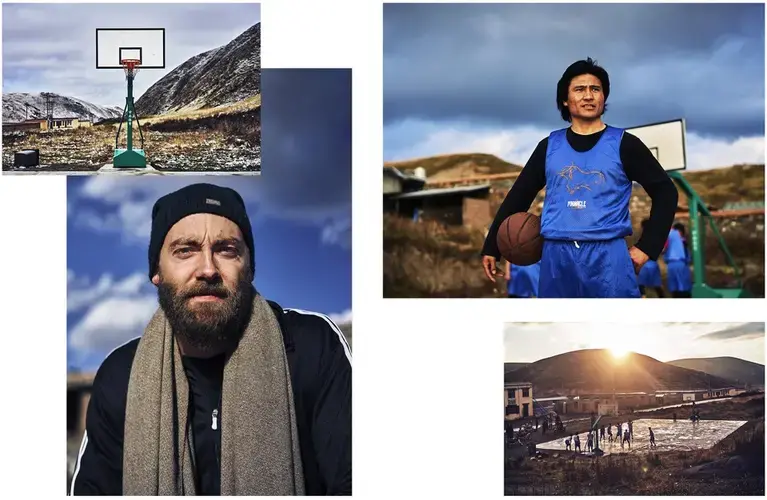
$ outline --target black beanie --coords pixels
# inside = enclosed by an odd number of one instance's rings
[[[245,243],[249,249],[251,270],[255,270],[254,259],[254,248],[252,230],[242,197],[232,189],[204,183],[190,185],[161,197],[154,205],[152,212],[152,224],[150,241],[148,253],[150,280],[156,274],[161,249],[167,234],[173,225],[187,216],[200,213],[206,213],[218,215],[226,218],[238,225],[243,235]]]

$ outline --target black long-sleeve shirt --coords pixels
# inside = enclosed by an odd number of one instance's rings
[[[657,260],[662,250],[673,222],[678,200],[678,193],[671,179],[650,151],[639,138],[627,132],[623,136],[619,149],[621,162],[628,179],[641,185],[646,191],[652,202],[651,211],[648,224],[636,246],[653,260]],[[503,220],[515,213],[527,211],[540,191],[546,186],[545,168],[548,136],[539,143],[499,208],[484,243],[482,254],[500,258],[496,240],[498,228]],[[566,134],[567,141],[573,149],[579,152],[585,152],[594,147],[605,130],[590,135],[578,135],[568,128]]]
[[[282,329],[293,390],[299,440],[307,495],[352,495],[351,417],[351,362],[349,346],[337,326],[325,316],[304,311],[280,308],[277,304],[269,302]],[[86,429],[72,480],[71,493],[75,495],[122,495],[123,441],[129,377],[139,339],[134,339],[111,353],[102,364],[96,375],[86,416]],[[199,495],[220,495],[220,422],[221,388],[223,378],[224,356],[204,360],[184,358],[183,363],[190,386],[190,399]],[[213,424],[213,410],[217,410],[216,425]]]

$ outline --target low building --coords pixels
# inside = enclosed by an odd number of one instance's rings
[[[94,124],[88,119],[82,119],[78,117],[62,117],[49,119],[39,118],[30,119],[20,122],[3,122],[2,127],[4,132],[19,131],[37,131],[60,130],[74,129],[86,127],[90,127]]]
[[[468,227],[487,228],[492,221],[490,206],[490,198],[491,184],[485,184],[433,189],[425,189],[426,183],[425,170],[417,168],[413,174],[406,174],[393,167],[384,167],[384,191],[383,196],[384,212],[416,220],[434,220],[446,225],[455,225]]]
[[[518,383],[506,383],[504,389],[504,395],[505,417],[508,420],[515,420],[521,418],[526,418],[533,415],[533,388],[532,383],[526,382]]]
[[[67,374],[67,435],[78,438],[82,437],[85,430],[85,419],[95,373],[78,373],[76,372]]]
[[[3,132],[26,131],[43,131],[48,129],[48,124],[46,119],[30,119],[19,122],[3,122],[2,127]]]
[[[638,392],[619,392],[611,393],[582,393],[572,399],[573,412],[585,414],[595,413],[600,414],[600,404],[603,412],[616,412],[619,410],[628,410],[651,407],[662,404],[663,399],[659,400],[654,393]]]

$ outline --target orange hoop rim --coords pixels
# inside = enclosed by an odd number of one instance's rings
[[[123,59],[121,62],[124,67],[128,69],[132,69],[140,65],[141,61],[137,59]]]

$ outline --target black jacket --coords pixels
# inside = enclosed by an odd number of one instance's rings
[[[351,422],[351,355],[349,347],[337,326],[324,315],[298,310],[281,308],[277,303],[269,302],[280,324],[284,339],[292,384],[307,495],[352,495]],[[74,495],[122,495],[122,460],[125,414],[129,376],[139,339],[137,338],[118,348],[108,355],[96,373],[86,417],[86,429],[76,464],[70,493]],[[220,407],[220,388],[223,364],[214,361],[203,368],[198,361],[185,360],[184,365],[190,380],[190,405],[194,408],[192,417],[200,494],[220,494],[220,433],[212,422],[211,409]]]

